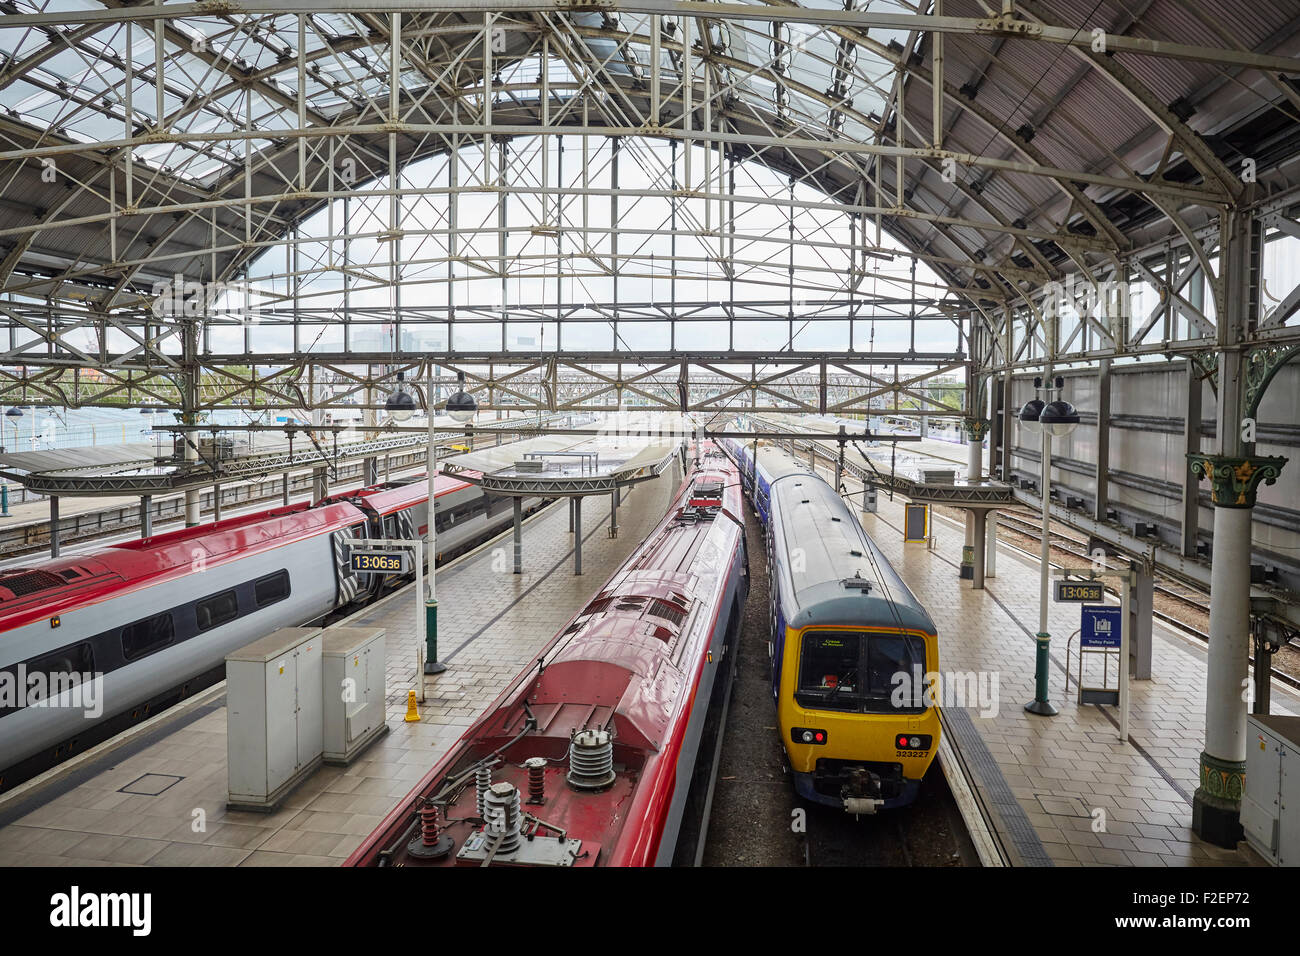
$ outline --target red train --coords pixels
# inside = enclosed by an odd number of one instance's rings
[[[401,579],[353,575],[347,561],[348,544],[368,538],[410,538],[427,532],[427,479],[424,475],[337,494],[315,505],[301,504],[271,509],[0,571],[0,792],[224,677],[224,655],[280,627],[305,624],[375,597]],[[508,528],[513,518],[510,499],[485,495],[477,485],[445,475],[437,476],[435,508],[440,558],[451,557]]]
[[[736,468],[710,443],[705,443],[665,518],[596,595],[538,655],[537,663],[522,672],[344,864],[350,866],[644,866],[693,861],[708,822],[704,817],[725,697],[729,693],[736,645],[748,583],[743,508]]]

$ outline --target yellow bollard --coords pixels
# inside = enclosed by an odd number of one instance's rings
[[[407,712],[404,718],[405,722],[417,722],[421,720],[416,701],[416,692],[412,689],[408,694]]]

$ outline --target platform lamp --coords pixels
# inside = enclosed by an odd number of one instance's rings
[[[1042,482],[1042,520],[1040,562],[1040,609],[1035,668],[1035,699],[1024,706],[1026,711],[1043,716],[1054,716],[1059,712],[1048,700],[1048,688],[1050,637],[1048,630],[1048,617],[1050,494],[1051,443],[1053,438],[1062,438],[1069,435],[1079,423],[1079,415],[1073,405],[1059,398],[1048,402],[1034,397],[1021,408],[1018,417],[1023,428],[1041,435]],[[1062,390],[1064,381],[1059,375],[1052,384],[1045,384],[1042,376],[1034,379],[1034,388],[1045,395]]]
[[[394,391],[389,394],[385,402],[385,409],[392,419],[397,422],[403,422],[408,420],[415,410],[416,406],[415,400],[407,390],[404,381],[404,373],[399,371],[397,377],[398,383]]]
[[[435,430],[434,365],[430,360],[426,393],[426,405],[428,412],[428,492],[427,545],[428,563],[426,607],[426,651],[423,674],[434,675],[445,671],[447,666],[438,660],[437,639],[436,560],[435,484],[437,472],[437,439]],[[457,423],[469,423],[477,413],[477,402],[465,389],[465,372],[458,372],[458,390],[447,399],[446,410],[449,417]]]

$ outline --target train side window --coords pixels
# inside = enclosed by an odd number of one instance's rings
[[[132,623],[123,628],[121,640],[124,658],[129,662],[153,653],[172,643],[174,636],[174,624],[171,612],[166,612]]]
[[[84,642],[61,648],[53,652],[0,671],[7,676],[5,683],[12,686],[13,698],[0,700],[0,716],[18,709],[17,703],[28,706],[73,688],[94,677],[94,656],[90,643]],[[22,667],[23,682],[19,681],[18,667]],[[33,681],[33,675],[42,675],[43,680]]]
[[[229,622],[238,617],[238,604],[235,592],[233,589],[209,597],[199,601],[196,606],[196,617],[199,631],[205,631]]]
[[[287,598],[290,593],[290,582],[287,570],[282,570],[258,579],[254,583],[254,590],[256,605],[260,608]]]

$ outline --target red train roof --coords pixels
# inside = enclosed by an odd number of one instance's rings
[[[551,641],[541,655],[541,663],[518,677],[348,861],[353,864],[372,862],[409,821],[412,810],[453,776],[504,745],[505,764],[494,771],[494,780],[510,781],[526,794],[528,781],[518,764],[530,757],[546,758],[547,803],[536,814],[581,840],[590,863],[652,863],[675,786],[675,768],[706,656],[743,543],[742,505],[736,471],[724,460],[707,459],[707,468],[683,483],[667,516],[583,610]],[[565,784],[563,769],[571,734],[588,728],[613,731],[617,777],[606,791],[577,794]],[[476,817],[474,789],[455,792],[444,809],[446,818],[463,820]],[[700,484],[721,484],[721,507],[701,516],[690,507]],[[529,712],[536,718],[537,728],[513,744]],[[455,832],[470,839],[462,823]]]
[[[133,590],[192,573],[201,566],[217,565],[343,528],[364,519],[362,513],[352,505],[341,503],[310,507],[304,504],[243,515],[213,524],[207,524],[98,548],[81,554],[41,562],[0,572],[0,633],[38,620],[66,613]]]
[[[345,495],[339,495],[340,500],[355,497],[362,498],[381,515],[387,515],[427,501],[427,478],[424,473],[408,482],[365,489]],[[435,480],[435,498],[439,498],[452,492],[471,487],[470,483],[439,472]]]

